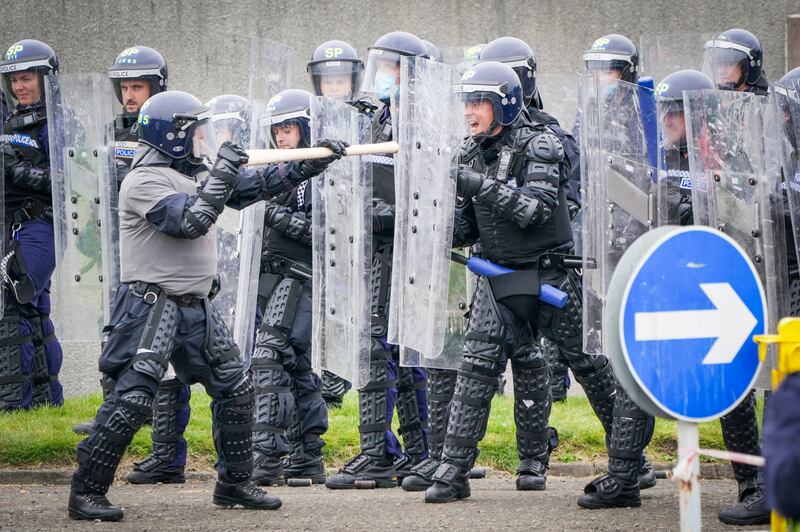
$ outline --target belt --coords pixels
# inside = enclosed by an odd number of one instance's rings
[[[145,302],[151,305],[155,303],[162,292],[165,293],[167,298],[182,307],[192,307],[202,305],[205,298],[191,295],[182,295],[180,296],[167,294],[162,288],[155,284],[141,281],[137,281],[128,284],[133,294],[144,299]]]
[[[53,220],[53,211],[52,207],[48,206],[41,202],[32,198],[26,198],[20,207],[11,211],[6,216],[6,223],[22,223],[33,219],[40,218],[52,222]]]

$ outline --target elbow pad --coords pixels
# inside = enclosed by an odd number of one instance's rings
[[[213,171],[203,187],[198,193],[194,202],[185,209],[181,225],[182,230],[187,238],[196,239],[206,234],[222,212],[233,190],[235,183],[218,176]]]

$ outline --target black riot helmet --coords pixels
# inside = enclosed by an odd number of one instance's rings
[[[395,31],[382,36],[376,41],[374,45],[368,48],[368,56],[365,76],[362,85],[362,92],[374,95],[386,104],[393,95],[397,95],[399,88],[398,80],[400,63],[403,56],[429,58],[428,51],[423,41],[418,37],[407,32]]]
[[[528,44],[518,38],[507,36],[493,40],[481,50],[478,62],[497,61],[505,64],[514,69],[518,76],[522,85],[525,105],[529,106],[537,93],[536,78],[537,64],[534,52]]]
[[[296,125],[300,128],[300,143],[297,148],[310,147],[311,139],[310,121],[311,113],[311,100],[312,96],[308,91],[297,89],[290,89],[282,91],[269,100],[268,107],[268,116],[262,122],[262,126],[268,129],[273,146],[277,147],[276,129],[281,126]]]
[[[107,70],[113,86],[118,101],[122,103],[120,80],[143,79],[150,82],[150,97],[167,90],[168,74],[167,64],[161,54],[154,49],[144,46],[133,46],[122,51],[116,58],[114,64]]]
[[[7,102],[11,108],[17,108],[20,104],[12,89],[11,78],[13,74],[29,71],[36,71],[40,77],[40,91],[39,102],[44,102],[44,76],[58,73],[58,59],[52,48],[42,41],[31,39],[24,39],[13,44],[9,47],[0,63],[0,71],[3,81],[3,88],[6,94]],[[38,103],[33,101],[31,105],[35,105]]]
[[[339,40],[330,40],[317,47],[307,65],[307,70],[310,75],[314,92],[318,96],[323,96],[321,85],[323,78],[330,76],[349,76],[350,87],[343,99],[348,102],[353,100],[360,83],[364,68],[363,63],[355,49],[349,43]]]
[[[636,83],[638,79],[639,59],[638,50],[632,41],[626,37],[618,34],[610,34],[597,39],[592,45],[582,56],[587,72],[600,72],[619,71],[621,80],[631,83]]]
[[[764,83],[765,74],[763,68],[763,50],[759,41],[752,33],[746,30],[737,28],[725,31],[705,45],[705,62],[711,68],[712,76],[717,82],[718,88],[722,90],[736,90],[744,84],[753,87]],[[737,66],[741,69],[738,79],[720,79],[719,68]]]

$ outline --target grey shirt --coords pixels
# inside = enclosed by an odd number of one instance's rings
[[[150,154],[138,153],[133,168],[122,183],[119,196],[120,254],[121,281],[125,283],[139,281],[157,284],[171,295],[189,295],[204,297],[208,295],[217,269],[217,254],[216,231],[212,230],[202,237],[193,240],[172,237],[158,230],[145,219],[146,214],[164,198],[180,193],[192,196],[196,194],[199,182],[166,166],[142,166],[136,165],[146,156],[157,159],[162,156],[154,150],[147,150]]]

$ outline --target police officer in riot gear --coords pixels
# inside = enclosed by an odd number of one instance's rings
[[[355,49],[349,43],[339,40],[331,40],[323,43],[316,48],[307,64],[307,70],[311,79],[314,94],[348,102],[354,102],[363,74],[363,63]],[[341,406],[344,396],[351,387],[352,383],[324,369],[321,374],[323,382],[322,396],[329,407],[337,408]]]
[[[655,478],[650,484],[645,477],[642,464],[645,459],[643,452],[651,438],[654,427],[654,419],[639,408],[622,388],[618,386],[614,400],[612,427],[606,438],[609,459],[608,464],[608,473],[596,478],[585,487],[585,494],[578,499],[578,506],[590,509],[618,507],[637,507],[641,505],[640,490],[655,485]],[[660,111],[661,150],[663,154],[658,174],[668,198],[665,217],[671,223],[692,224],[691,202],[691,185],[683,109],[683,91],[713,89],[713,83],[702,73],[691,70],[683,70],[672,74],[663,79],[656,91]]]
[[[759,41],[751,32],[741,29],[729,29],[706,44],[706,68],[710,70],[710,76],[720,90],[730,90],[765,95],[769,88],[763,64],[763,51]],[[761,472],[754,466],[732,462],[732,466],[739,490],[738,503],[719,512],[718,517],[723,523],[740,525],[765,524],[769,522],[769,512],[764,508]],[[723,439],[728,450],[754,455],[761,454],[757,423],[755,391],[752,391],[734,410],[720,418]]]
[[[580,149],[572,135],[562,129],[557,119],[543,111],[543,105],[536,81],[537,75],[537,62],[531,47],[523,41],[514,37],[501,37],[490,42],[481,51],[478,62],[495,61],[504,63],[512,67],[518,75],[522,84],[525,109],[531,121],[548,126],[561,142],[564,149],[566,167],[569,178],[566,185],[566,193],[571,219],[576,216],[580,208]],[[565,400],[569,381],[568,372],[569,361],[559,361],[558,351],[551,340],[542,337],[541,341],[550,358],[551,378],[554,400]],[[604,397],[590,397],[590,401],[607,400],[607,394],[602,390],[595,390]],[[591,373],[580,377],[588,377]]]
[[[514,405],[519,459],[517,487],[523,490],[545,490],[550,446],[547,424],[551,405],[549,366],[542,349],[534,340],[539,328],[563,345],[565,334],[580,336],[580,314],[571,307],[558,311],[538,301],[540,282],[563,286],[570,283],[566,269],[540,269],[539,260],[542,255],[568,251],[572,246],[572,236],[564,188],[565,176],[561,141],[544,125],[530,123],[523,114],[523,91],[518,76],[510,66],[495,61],[478,64],[464,74],[457,87],[466,101],[465,117],[472,136],[459,148],[457,190],[460,200],[456,214],[453,245],[458,248],[480,241],[485,258],[519,271],[490,280],[480,276],[472,303],[462,366],[458,373],[440,465],[433,477],[435,483],[426,490],[426,502],[446,502],[470,497],[469,472],[477,457],[477,445],[485,434],[491,402],[500,374],[510,358],[513,368],[515,396],[526,402]]]
[[[50,279],[54,271],[56,259],[54,239],[48,132],[44,76],[58,74],[58,59],[51,47],[39,40],[25,39],[11,45],[0,62],[3,89],[11,114],[3,123],[3,144],[6,228],[6,255],[2,262],[5,284],[5,308],[0,324],[0,411],[48,404],[58,406],[63,404],[62,387],[58,380],[63,356],[50,316]]]
[[[735,28],[725,31],[706,44],[706,63],[711,72],[711,77],[716,83],[718,89],[745,92],[751,92],[762,95],[767,93],[769,86],[763,66],[764,59],[762,46],[757,38],[747,30]]]
[[[191,393],[190,387],[179,380],[173,371],[168,371],[154,399],[152,429],[152,454],[143,460],[133,464],[133,470],[127,477],[128,482],[135,484],[176,483],[183,483],[185,479],[184,471],[187,457],[187,443],[184,437],[184,432],[189,422],[191,411],[190,405]],[[211,100],[206,104],[211,114],[210,119],[218,145],[228,141],[244,146],[249,140],[250,103],[247,99],[234,95],[222,95]],[[219,249],[226,244],[221,239],[232,236],[221,230],[217,236]],[[225,260],[220,253],[219,261]],[[111,380],[107,377],[103,377],[106,382]],[[220,264],[219,270],[226,269]]]
[[[252,481],[262,485],[279,484],[291,478],[309,479],[314,483],[323,483],[326,478],[322,455],[323,435],[328,430],[328,411],[321,394],[323,385],[320,377],[312,369],[311,351],[312,273],[312,194],[305,181],[267,202],[265,213],[265,229],[258,303],[263,320],[259,329],[251,362],[251,370],[257,395],[253,435],[255,466]],[[286,90],[277,94],[269,103],[269,125],[272,145],[280,149],[306,148],[311,144],[310,116],[311,94],[302,90]],[[297,162],[270,166],[265,171],[279,175],[296,171]],[[347,145],[332,140],[331,149],[342,154]]]
[[[109,335],[100,358],[100,369],[117,380],[114,391],[99,409],[91,434],[78,445],[78,468],[73,476],[68,515],[74,519],[119,521],[124,513],[105,498],[121,457],[139,427],[152,415],[153,399],[170,362],[182,383],[201,382],[212,397],[213,429],[219,478],[214,492],[213,503],[225,507],[239,505],[253,509],[277,509],[282,502],[248,483],[252,472],[252,437],[255,390],[229,331],[208,298],[216,271],[216,232],[210,231],[226,205],[241,208],[258,200],[270,197],[319,174],[327,164],[341,156],[341,150],[328,159],[308,164],[304,161],[289,176],[240,171],[248,156],[237,144],[225,143],[217,152],[208,109],[188,93],[173,91],[152,96],[139,111],[140,148],[120,192],[121,280]],[[206,178],[206,163],[216,151],[216,160]]]
[[[358,487],[394,488],[413,466],[427,458],[427,410],[424,372],[416,368],[399,367],[397,347],[387,343],[388,317],[394,226],[394,162],[391,157],[376,156],[371,158],[373,175],[373,202],[372,335],[370,354],[370,382],[359,391],[359,417],[360,453],[343,466],[338,473],[327,480],[326,487],[333,489],[352,489]],[[400,61],[403,56],[429,57],[424,41],[409,33],[397,31],[381,36],[370,49],[362,91],[378,99],[381,105],[373,105],[367,101],[356,102],[355,106],[372,118],[373,142],[383,142],[392,138],[390,99],[399,95]],[[390,428],[395,404],[397,408],[401,434],[405,445],[404,451]]]

